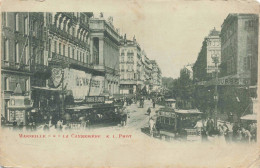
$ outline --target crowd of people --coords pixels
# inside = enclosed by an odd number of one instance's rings
[[[222,140],[228,143],[232,141],[235,142],[243,142],[247,143],[256,142],[257,125],[255,121],[249,124],[244,124],[236,122],[234,123],[226,123],[228,122],[219,123],[215,129],[213,119],[209,118],[205,121],[204,122],[203,120],[201,125],[197,123],[198,124],[194,127],[200,129],[201,133],[202,140],[204,141],[208,141],[208,138],[213,136],[217,136]]]

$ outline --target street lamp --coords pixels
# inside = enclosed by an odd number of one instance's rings
[[[218,105],[218,65],[219,61],[218,56],[214,56],[213,58],[212,56],[213,62],[214,64],[215,62],[215,71],[216,75],[215,88],[214,98],[215,102],[215,109],[214,122],[214,126],[216,130],[217,126],[217,119],[218,111],[217,113]]]

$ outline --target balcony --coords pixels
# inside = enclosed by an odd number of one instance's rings
[[[51,61],[57,62],[61,62],[66,64],[78,66],[83,67],[83,68],[94,69],[94,67],[92,65],[85,63],[82,62],[74,59],[72,58],[67,57],[63,55],[62,55],[52,52],[52,57]]]
[[[30,72],[30,66],[23,63],[19,63],[7,61],[5,60],[1,60],[1,68],[3,69],[14,70],[25,71]]]
[[[62,14],[68,18],[69,18],[75,22],[77,21],[77,17],[73,15],[73,12],[62,12]]]
[[[85,42],[82,41],[76,37],[75,37],[67,32],[64,31],[58,28],[54,25],[50,25],[49,28],[50,32],[54,33],[60,36],[66,40],[70,41],[72,43],[80,45],[80,47],[84,48],[85,49],[89,48],[89,45]]]

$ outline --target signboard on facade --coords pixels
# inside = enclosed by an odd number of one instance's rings
[[[86,96],[85,98],[85,102],[88,103],[104,103],[105,101],[105,97],[103,96]]]
[[[206,85],[204,86],[217,85],[215,84],[220,85],[249,85],[250,83],[250,79],[246,78],[219,78],[217,81],[217,83],[215,79],[210,81],[202,81],[197,83],[197,85]]]

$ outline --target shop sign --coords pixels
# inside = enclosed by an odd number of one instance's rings
[[[217,81],[217,83],[215,79],[214,79],[210,81],[203,81],[196,83],[199,85],[206,85],[208,86],[213,85],[217,85],[215,84],[220,85],[249,85],[250,83],[250,79],[248,78],[219,78]]]
[[[104,103],[105,101],[105,97],[103,96],[86,96],[85,98],[85,102],[88,103]]]

